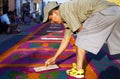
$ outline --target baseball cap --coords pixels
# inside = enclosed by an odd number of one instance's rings
[[[43,22],[46,22],[48,20],[49,12],[56,7],[59,6],[57,2],[55,1],[50,1],[52,2],[48,2],[44,8],[44,17]]]

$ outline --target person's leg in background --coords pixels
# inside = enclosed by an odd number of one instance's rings
[[[10,33],[11,29],[11,26],[7,25],[9,24],[3,23],[2,22],[3,31],[6,33]]]

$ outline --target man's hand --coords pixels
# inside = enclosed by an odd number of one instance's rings
[[[49,58],[45,63],[45,66],[47,66],[51,64],[55,64],[55,62],[56,58],[52,57],[53,58]]]
[[[45,62],[45,66],[47,66],[51,64],[55,64],[55,62],[58,57],[65,49],[68,45],[70,40],[71,36],[70,36],[63,38],[59,48],[54,56],[50,58]]]

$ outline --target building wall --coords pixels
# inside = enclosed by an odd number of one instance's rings
[[[12,11],[15,9],[15,0],[9,0],[8,3],[9,9],[7,10]]]
[[[8,0],[8,3],[7,0],[0,0],[0,15],[2,15],[4,12],[7,12],[7,11],[13,11],[15,9],[15,0]],[[8,9],[6,8],[6,9],[2,9],[8,6]],[[7,6],[5,4],[7,4]],[[2,3],[5,3],[5,4]],[[6,11],[3,10],[6,10]],[[4,1],[4,2],[3,2]],[[7,10],[6,9],[7,9]]]
[[[2,0],[0,0],[0,15],[2,15],[3,11]]]
[[[17,10],[17,15],[21,16],[21,7],[23,3],[26,3],[28,1],[30,2],[30,13],[35,12],[37,10],[40,14],[42,14],[42,10],[46,3],[49,1],[57,1],[58,3],[62,3],[62,2],[69,1],[69,0],[8,0],[8,11],[12,11],[16,9]],[[3,3],[3,1],[5,1],[6,2],[7,0],[0,0],[1,3],[0,3],[0,12],[2,14],[3,10],[2,8],[3,8],[2,2]],[[34,3],[36,3],[37,4],[37,9],[35,10],[35,8],[34,8]],[[45,3],[44,2],[45,2]],[[44,4],[43,4],[44,3]],[[6,9],[5,10],[6,10]]]
[[[24,3],[28,3],[27,2],[26,0],[16,0],[15,3],[16,5],[15,6],[17,11],[17,15],[20,16],[21,16],[21,8]],[[30,3],[30,13],[33,12],[33,0],[28,0]]]

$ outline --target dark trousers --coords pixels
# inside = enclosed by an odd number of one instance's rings
[[[0,23],[0,31],[3,32],[7,32],[8,26],[6,23]]]

